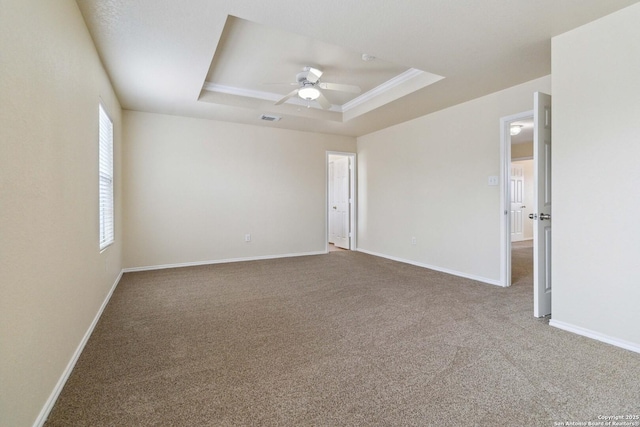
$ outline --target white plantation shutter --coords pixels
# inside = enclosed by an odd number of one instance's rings
[[[100,251],[114,242],[114,203],[113,180],[113,125],[110,119],[101,105],[99,105],[99,197]]]

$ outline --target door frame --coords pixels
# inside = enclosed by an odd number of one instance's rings
[[[510,196],[509,192],[511,172],[510,173],[511,160],[511,142],[510,127],[511,123],[534,118],[534,110],[530,110],[500,118],[500,134],[501,178],[500,183],[501,243],[500,247],[501,259],[501,274],[500,283],[502,287],[511,287],[511,238],[510,234],[511,224],[509,212],[510,206]],[[538,183],[534,181],[534,188],[537,188]]]
[[[325,207],[324,211],[325,221],[325,252],[329,253],[329,215],[328,215],[330,203],[329,196],[329,157],[333,155],[349,157],[350,171],[349,169],[350,179],[350,198],[351,200],[349,212],[349,221],[350,225],[349,236],[349,250],[356,250],[357,246],[357,212],[356,208],[357,204],[356,182],[357,170],[356,153],[350,152],[326,151],[325,166]]]

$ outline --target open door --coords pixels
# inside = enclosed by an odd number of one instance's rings
[[[330,207],[330,232],[331,238],[335,246],[346,249],[350,249],[350,186],[350,176],[349,157],[345,156],[338,159],[333,162],[333,194],[332,203]]]
[[[534,95],[534,174],[536,185],[534,201],[534,212],[529,216],[534,222],[533,230],[534,235],[534,317],[543,317],[551,314],[551,227],[552,223],[551,216],[551,96],[537,91]]]
[[[332,208],[334,205],[335,192],[334,185],[334,161],[329,161],[328,164],[328,244],[335,244],[335,232],[334,228],[335,214]]]

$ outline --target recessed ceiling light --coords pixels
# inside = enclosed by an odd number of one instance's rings
[[[371,55],[364,53],[366,54],[362,54],[361,59],[362,57],[362,60],[367,62],[375,60],[376,58],[375,56]]]

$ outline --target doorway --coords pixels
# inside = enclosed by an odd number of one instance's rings
[[[511,248],[510,252],[511,260],[511,285],[517,285],[532,286],[533,280],[533,221],[529,219],[529,215],[533,213],[534,199],[534,164],[532,156],[528,155],[524,158],[515,157],[517,151],[532,150],[531,141],[519,142],[514,143],[512,137],[512,153],[510,185],[510,214]],[[533,126],[533,122],[524,124],[529,128]],[[518,147],[522,144],[527,144],[529,147]]]
[[[502,181],[501,206],[503,213],[501,222],[502,228],[501,260],[502,264],[502,284],[509,287],[512,283],[512,257],[511,220],[508,205],[511,201],[511,171],[512,153],[516,146],[510,141],[525,128],[520,123],[533,118],[533,137],[534,195],[533,212],[528,215],[533,227],[533,311],[535,317],[545,317],[551,315],[552,289],[551,277],[552,225],[551,209],[552,205],[552,176],[551,172],[552,152],[552,128],[551,95],[536,91],[533,98],[534,110],[501,119],[501,141]]]
[[[351,250],[356,247],[355,236],[355,208],[356,204],[355,193],[355,173],[356,166],[354,153],[334,152],[327,152],[326,162],[327,168],[327,183],[326,228],[327,252],[346,250]]]
[[[501,119],[502,131],[502,148],[501,152],[503,169],[503,186],[502,197],[503,215],[502,238],[502,263],[501,284],[506,287],[519,284],[533,284],[533,228],[528,216],[533,211],[535,184],[533,169],[533,128],[534,120],[533,111],[528,111]]]

